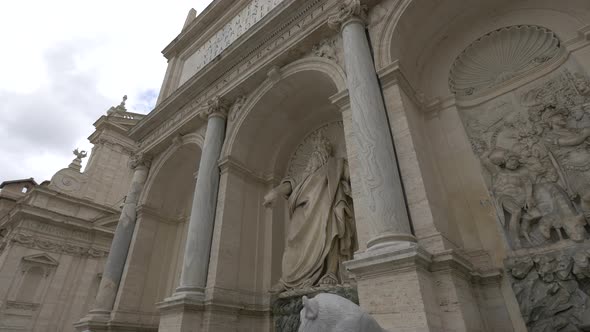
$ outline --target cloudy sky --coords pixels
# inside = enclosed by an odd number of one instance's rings
[[[195,8],[199,13],[212,1],[208,0],[117,0],[25,0],[21,1],[3,1],[0,5],[0,40],[2,47],[0,54],[0,181],[33,177],[39,182],[50,179],[56,171],[67,166],[74,157],[71,151],[77,147],[88,150],[92,147],[86,139],[93,131],[92,123],[111,106],[119,104],[123,95],[128,94],[127,109],[132,112],[147,113],[153,108],[166,68],[166,61],[160,52],[180,31],[190,8]]]

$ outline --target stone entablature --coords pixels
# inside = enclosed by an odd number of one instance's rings
[[[111,217],[117,215],[118,211],[83,200],[65,195],[46,188],[37,187],[15,206],[0,222],[0,228],[9,230],[5,236],[6,241],[16,243],[27,247],[54,252],[64,252],[72,254],[87,255],[94,257],[104,257],[107,252],[114,229],[109,224]]]
[[[338,1],[319,0],[309,1],[303,4],[298,1],[284,0],[279,11],[274,11],[264,17],[258,24],[278,27],[274,32],[255,30],[250,30],[237,41],[227,50],[227,54],[210,63],[180,86],[165,99],[131,131],[131,137],[141,142],[141,151],[147,152],[153,149],[161,149],[159,145],[180,130],[202,126],[203,122],[193,119],[206,108],[206,103],[217,96],[223,96],[231,102],[241,98],[241,94],[234,91],[251,91],[267,77],[251,76],[266,66],[271,68],[277,64],[289,63],[297,59],[293,54],[287,55],[285,51],[303,47],[302,53],[308,53],[312,48],[300,44],[305,37],[313,30],[321,30],[325,34],[336,35],[334,30],[331,30],[327,23],[329,16],[338,5]],[[157,124],[163,121],[162,126]],[[293,57],[287,60],[287,56]]]
[[[209,38],[205,41],[185,59],[183,66],[182,74],[180,78],[180,84],[184,83],[188,79],[209,63],[226,49],[242,35],[251,28],[272,10],[285,0],[252,0],[244,5],[241,4],[235,7],[242,7],[239,12]]]

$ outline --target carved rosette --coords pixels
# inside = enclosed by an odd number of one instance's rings
[[[218,117],[226,119],[229,111],[229,107],[227,102],[220,96],[217,96],[210,100],[209,99],[208,105],[205,111],[201,112],[200,116],[204,119],[209,119],[214,117]]]
[[[329,17],[328,20],[328,25],[335,29],[339,29],[343,27],[345,23],[356,20],[365,23],[367,18],[367,6],[362,4],[360,0],[345,0],[339,6],[338,13]]]
[[[139,168],[140,167],[149,168],[151,165],[151,157],[143,153],[139,153],[132,156],[129,164],[130,168],[135,169]]]

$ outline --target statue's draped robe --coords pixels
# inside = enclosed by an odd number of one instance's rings
[[[353,218],[352,203],[345,160],[338,158],[329,158],[325,164],[312,173],[305,176],[299,184],[294,183],[293,179],[287,178],[282,182],[289,182],[293,189],[288,199],[289,220],[287,226],[287,233],[282,265],[282,283],[288,288],[303,288],[315,285],[325,273],[327,255],[337,254],[342,259],[351,259],[356,246],[356,232]]]

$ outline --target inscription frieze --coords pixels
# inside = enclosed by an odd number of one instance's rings
[[[185,122],[189,121],[200,113],[203,108],[207,107],[206,102],[217,96],[223,96],[224,92],[233,88],[231,82],[237,82],[239,77],[247,75],[249,72],[257,70],[257,63],[262,63],[262,59],[281,48],[287,47],[288,41],[304,30],[315,24],[322,24],[322,20],[318,18],[326,14],[330,7],[327,7],[322,4],[323,0],[312,1],[296,15],[286,22],[275,31],[269,34],[271,37],[252,48],[228,66],[212,84],[207,84],[208,88],[192,101],[183,107],[161,125],[145,136],[141,141],[141,147],[142,151],[147,151],[155,142],[163,139],[169,134],[173,132],[181,126]]]
[[[27,220],[22,223],[22,227],[41,233],[46,234],[54,235],[63,238],[72,238],[81,240],[85,241],[89,241],[93,238],[88,232],[79,230],[73,230],[62,227],[47,224],[32,220]]]
[[[257,23],[273,9],[285,0],[253,0],[248,4],[234,17],[218,31],[191,55],[185,60],[182,74],[180,80],[180,85],[186,81],[214,59],[226,49],[243,34]]]

